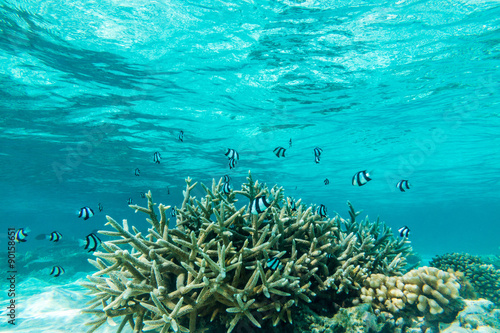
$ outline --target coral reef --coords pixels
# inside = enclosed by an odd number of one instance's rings
[[[396,239],[390,229],[378,220],[374,224],[366,220],[356,221],[357,213],[349,203],[350,219],[346,220],[337,215],[331,219],[317,215],[315,206],[308,206],[284,197],[283,189],[276,186],[270,189],[264,184],[255,183],[249,173],[248,182],[239,190],[224,194],[222,180],[212,183],[211,189],[201,184],[206,194],[200,200],[191,195],[194,185],[188,177],[182,205],[177,210],[176,228],[170,229],[165,212],[170,206],[158,205],[159,218],[154,211],[155,205],[151,193],[147,194],[148,208],[134,205],[130,207],[149,216],[147,220],[151,226],[145,236],[134,227],[129,228],[126,220],[121,224],[107,215],[108,224],[116,230],[99,232],[115,239],[102,243],[103,252],[94,252],[98,259],[90,261],[98,270],[83,284],[94,298],[84,312],[96,314],[97,318],[89,323],[91,332],[106,322],[117,327],[118,333],[128,324],[137,332],[151,330],[193,332],[204,331],[198,321],[208,319],[224,325],[229,333],[238,325],[245,325],[249,328],[292,321],[292,308],[313,301],[316,306],[335,308],[347,304],[359,293],[364,280],[371,274],[403,275],[406,257],[411,251],[408,239]],[[266,203],[266,209],[256,213],[255,203]],[[238,197],[244,200],[238,209]],[[122,316],[120,325],[114,321]],[[278,260],[279,265],[268,265]]]
[[[476,294],[493,302],[500,306],[500,269],[495,265],[496,261],[492,262],[488,259],[484,259],[478,256],[467,254],[452,253],[434,257],[430,263],[434,267],[444,270],[450,269],[454,271],[463,273],[463,284],[470,283],[473,287]]]
[[[458,315],[455,321],[454,321],[446,328],[442,326],[440,331],[443,333],[472,333],[476,332],[491,333],[500,333],[500,309],[496,309],[493,303],[487,300],[482,299],[480,300],[465,300],[466,306]]]
[[[360,298],[363,302],[372,304],[373,308],[396,313],[403,310],[415,312],[418,315],[424,315],[431,320],[438,320],[454,319],[457,312],[462,308],[463,304],[460,294],[460,285],[456,277],[452,274],[433,267],[421,267],[415,270],[412,270],[402,276],[395,276],[391,277],[381,274],[372,274],[364,281],[364,286],[361,290]]]

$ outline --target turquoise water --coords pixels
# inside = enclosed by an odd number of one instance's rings
[[[482,255],[499,254],[500,212],[500,87],[500,5],[495,1],[192,1],[48,1],[0,1],[0,149],[2,213],[0,236],[4,244],[8,227],[32,229],[27,242],[17,245],[20,324],[15,329],[28,332],[40,322],[56,332],[55,315],[37,316],[29,298],[44,290],[48,299],[72,309],[78,297],[69,295],[77,289],[75,282],[94,268],[85,262],[90,256],[76,242],[92,231],[103,227],[105,214],[145,229],[145,221],[126,206],[128,199],[144,204],[139,192],[151,190],[156,202],[179,206],[186,176],[206,184],[228,173],[236,185],[244,181],[250,169],[259,181],[284,186],[287,195],[327,207],[331,217],[336,212],[347,218],[347,200],[371,219],[380,216],[394,231],[407,224],[413,247],[425,260],[447,252],[465,252]],[[363,187],[351,186],[351,177],[360,170],[370,170],[373,180]],[[231,171],[222,148],[235,148],[241,156],[238,165]],[[57,230],[64,235],[60,245],[34,237]],[[67,269],[61,279],[47,278],[56,259]],[[95,216],[85,222],[75,212],[85,205],[94,209]],[[395,186],[402,179],[408,179],[412,187],[402,194]],[[286,158],[277,158],[272,150],[279,146],[287,147]],[[321,163],[314,163],[314,147],[322,147]],[[153,152],[161,152],[161,164],[153,163]],[[179,131],[184,131],[184,143],[178,140]],[[12,329],[2,318],[1,328]]]

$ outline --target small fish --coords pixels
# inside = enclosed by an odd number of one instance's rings
[[[320,163],[320,157],[319,156],[315,156],[315,162],[316,164]]]
[[[322,218],[327,216],[327,212],[326,205],[325,207],[322,203],[318,208],[317,210],[318,216],[319,214],[321,218],[322,216]]]
[[[94,233],[89,233],[91,234],[87,235],[85,240],[78,240],[79,244],[79,246],[83,246],[85,245],[84,249],[87,250],[88,248],[88,252],[94,252],[100,244],[102,242],[98,236]]]
[[[61,266],[54,266],[51,271],[50,274],[51,275],[55,276],[53,277],[58,277],[66,272],[65,271]]]
[[[83,217],[84,220],[86,220],[93,216],[94,214],[93,210],[89,207],[85,206],[87,207],[82,207],[79,212],[79,216],[77,217]]]
[[[285,155],[286,149],[282,147],[278,147],[273,150],[273,151],[278,158],[281,157],[285,157]]]
[[[147,197],[145,196],[145,192],[138,192],[140,193],[140,197],[143,198]]]
[[[133,202],[132,198],[128,198],[127,203],[129,205],[131,205]]]
[[[233,149],[229,148],[228,147],[225,154],[230,160],[233,159],[239,160],[239,155],[237,151]]]
[[[98,203],[98,208],[100,213],[103,209],[103,205],[100,203]]]
[[[167,189],[167,194],[170,195],[170,190],[168,186]]]
[[[410,229],[406,226],[399,228],[398,231],[400,235],[400,237],[404,237],[408,238],[408,237],[410,233]]]
[[[140,170],[141,169],[137,168],[135,170],[135,176],[140,176]]]
[[[314,154],[316,157],[320,157],[321,154],[323,150],[321,148],[317,147],[315,147],[314,150]]]
[[[294,199],[289,197],[287,197],[287,201],[288,205],[291,209],[292,211],[296,211],[296,204]]]
[[[230,176],[226,174],[226,175],[223,176],[223,182],[225,183],[229,183],[231,180]]]
[[[292,146],[292,138],[290,138],[289,143],[289,148],[293,147]]]
[[[328,178],[327,177],[324,181],[325,186],[326,185],[329,185],[330,182]]]
[[[27,237],[30,230],[29,228],[21,228],[17,230],[15,234],[15,241],[18,242],[26,242],[26,237]]]
[[[259,214],[265,211],[270,205],[270,204],[267,200],[265,194],[254,199],[252,203],[251,204],[251,208],[250,210],[252,214]]]
[[[58,242],[61,238],[62,240],[62,234],[56,231],[54,231],[49,235],[47,236],[49,240],[53,242]]]
[[[159,164],[160,164],[161,156],[160,152],[156,151],[154,154],[153,158],[154,162],[154,163]]]
[[[282,266],[279,258],[275,257],[274,257],[267,260],[267,267],[274,271],[277,269],[281,268],[281,266]]]
[[[182,142],[183,142],[184,136],[184,132],[181,130],[178,135],[178,140]]]
[[[371,180],[370,175],[370,173],[365,170],[364,171],[360,171],[355,174],[352,179],[352,185],[355,186],[362,186],[366,184],[367,182]]]
[[[176,217],[176,209],[173,207],[172,206],[171,213],[171,217]]]
[[[230,158],[229,161],[229,168],[231,169],[235,168],[235,167],[237,163],[236,159]]]
[[[223,193],[227,195],[229,195],[231,192],[231,187],[229,183],[224,183],[223,188]]]
[[[401,192],[405,192],[405,188],[408,189],[410,189],[410,185],[408,180],[402,180],[396,184],[397,187]]]

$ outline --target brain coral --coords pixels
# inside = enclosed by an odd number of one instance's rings
[[[240,190],[224,193],[222,180],[212,183],[211,188],[201,185],[205,193],[200,199],[191,195],[194,185],[188,177],[183,203],[176,211],[176,227],[171,230],[166,213],[169,206],[159,204],[157,216],[151,192],[147,194],[148,206],[130,205],[137,211],[147,214],[150,227],[146,236],[134,227],[129,228],[127,220],[119,223],[107,215],[108,224],[116,230],[99,232],[115,239],[102,243],[103,252],[95,252],[96,260],[89,260],[98,270],[84,284],[95,298],[84,312],[96,314],[96,319],[88,323],[92,332],[106,322],[117,327],[119,333],[128,324],[137,332],[151,330],[193,332],[202,331],[198,320],[202,317],[221,322],[230,333],[238,324],[259,327],[268,323],[292,322],[291,311],[298,303],[325,300],[325,304],[340,303],[357,295],[366,277],[374,273],[402,275],[405,257],[411,250],[408,240],[395,238],[389,228],[380,222],[356,221],[358,213],[349,205],[350,219],[345,220],[337,215],[330,219],[316,214],[317,208],[284,198],[283,189],[276,186],[270,189],[265,185],[253,181],[250,174]],[[268,202],[268,208],[257,214],[252,213],[252,205],[256,200]]]

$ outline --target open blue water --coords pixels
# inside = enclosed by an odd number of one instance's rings
[[[47,332],[57,332],[53,314],[43,317],[25,303],[43,291],[60,304],[81,297],[57,294],[51,286],[67,284],[68,291],[93,268],[85,262],[90,256],[76,242],[95,229],[102,229],[106,214],[146,229],[146,221],[127,207],[127,200],[145,204],[139,193],[151,190],[156,202],[179,206],[186,176],[206,184],[228,173],[236,186],[245,180],[249,170],[259,181],[284,186],[287,195],[326,206],[331,217],[336,212],[347,218],[347,200],[374,220],[378,215],[394,230],[408,225],[414,250],[426,258],[452,251],[484,255],[500,254],[500,71],[500,4],[496,1],[457,0],[385,1],[139,1],[92,1],[88,0],[0,1],[0,130],[1,245],[6,243],[7,227],[32,229],[27,242],[17,245],[20,312],[17,331],[47,324]],[[360,170],[370,170],[373,180],[363,187],[351,186],[351,177]],[[34,239],[37,235],[57,230],[64,235],[60,245]],[[222,148],[235,148],[241,156],[238,165],[231,171]],[[59,279],[48,277],[56,257],[67,272]],[[75,214],[83,206],[91,206],[97,214],[85,222]],[[408,178],[412,187],[404,193],[395,188],[397,181]],[[287,148],[286,157],[277,159],[272,150],[280,145]],[[314,147],[322,147],[321,163],[314,163]],[[161,152],[161,164],[153,163],[153,152]],[[2,245],[2,265],[6,264],[6,246]],[[2,317],[1,327],[12,329]],[[182,129],[185,142],[177,140]],[[105,208],[98,213],[98,202]]]

